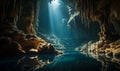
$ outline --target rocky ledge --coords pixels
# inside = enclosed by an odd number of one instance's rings
[[[97,59],[100,58],[105,58],[109,59],[113,62],[120,64],[120,40],[117,40],[113,42],[109,41],[103,42],[104,41],[99,41],[94,43],[90,42],[84,45],[84,47],[79,49],[82,53],[87,54],[91,56],[96,59],[97,57]]]
[[[8,56],[13,55],[29,54],[35,53],[36,55],[37,53],[42,54],[58,54],[59,52],[54,48],[52,44],[47,42],[41,38],[36,35],[32,34],[26,34],[23,32],[19,30],[13,26],[8,25],[8,28],[7,28],[3,31],[1,31],[0,36],[0,45],[1,43],[0,50],[0,55],[1,55],[5,56],[4,55]],[[4,28],[7,27],[7,25],[4,26],[6,27],[2,26],[0,28]]]

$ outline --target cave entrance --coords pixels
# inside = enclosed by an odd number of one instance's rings
[[[59,49],[66,49],[67,47],[67,50],[75,49],[75,47],[77,47],[81,45],[82,43],[86,42],[86,40],[94,38],[95,37],[94,36],[98,35],[96,34],[99,32],[95,33],[96,35],[92,34],[95,35],[93,36],[90,35],[92,31],[88,32],[89,29],[86,30],[86,26],[85,28],[84,24],[81,24],[80,15],[79,17],[79,12],[75,10],[75,6],[74,8],[73,5],[70,4],[70,5],[64,2],[62,1],[64,0],[51,0],[53,1],[47,0],[41,0],[39,6],[40,4],[39,13],[39,23],[38,21],[39,25],[38,32],[39,32],[38,34],[39,36],[44,38],[47,42],[53,43],[56,48]],[[91,27],[93,28],[92,30],[98,28],[95,26]],[[87,37],[90,36],[91,36],[91,38]]]

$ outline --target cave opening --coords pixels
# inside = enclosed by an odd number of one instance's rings
[[[41,1],[39,11],[39,18],[38,16],[39,23],[38,21],[39,27],[38,34],[39,36],[44,38],[47,41],[52,43],[56,48],[57,49],[62,49],[73,50],[78,47],[84,43],[86,43],[92,40],[98,40],[98,32],[100,31],[99,26],[97,22],[96,23],[90,22],[97,25],[90,25],[91,28],[89,28],[85,26],[84,25],[80,19],[81,18],[78,11],[76,10],[75,9],[73,5],[71,3],[70,5],[66,3],[62,0],[52,0],[51,2],[48,0],[45,1]],[[97,31],[94,31],[95,30]]]

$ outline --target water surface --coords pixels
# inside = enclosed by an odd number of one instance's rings
[[[63,53],[65,54],[56,55],[58,56],[49,54],[47,55],[30,55],[15,57],[1,58],[0,61],[0,71],[118,71],[119,68],[119,66],[117,70],[116,68],[118,67],[115,67],[120,65],[115,65],[112,63],[105,61],[107,62],[102,61],[99,61],[90,57],[80,53],[81,52],[75,51],[67,51],[65,52]]]

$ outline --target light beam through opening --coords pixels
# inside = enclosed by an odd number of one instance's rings
[[[61,5],[60,4],[59,0],[52,0],[51,4],[53,5],[53,8],[57,8]]]

